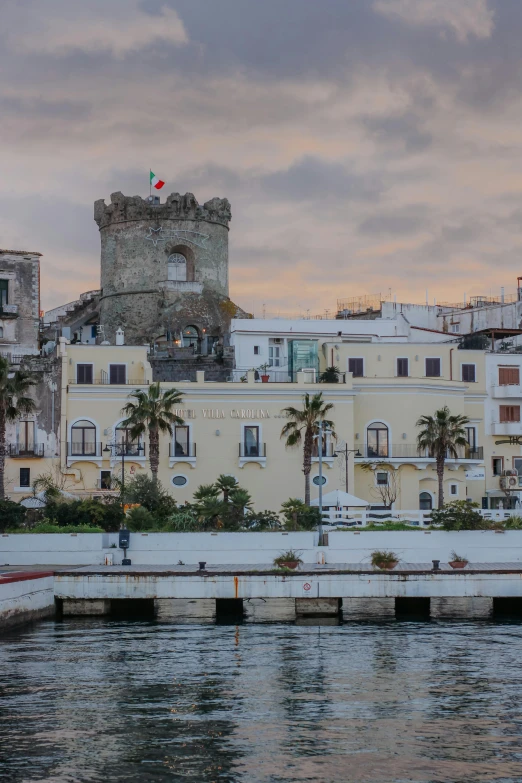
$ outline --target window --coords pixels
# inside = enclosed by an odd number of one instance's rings
[[[458,485],[456,484],[450,484],[450,495],[453,496],[457,496],[458,494]]]
[[[124,446],[125,456],[141,456],[145,453],[141,447],[140,449],[140,438],[132,438],[131,429],[120,426],[117,426],[115,430],[115,438],[114,442],[119,446],[116,450],[116,455],[121,456],[122,445]]]
[[[19,487],[31,487],[30,478],[30,468],[20,468]]]
[[[111,490],[112,486],[112,475],[110,470],[102,470],[100,473],[100,488],[104,490]]]
[[[174,429],[174,446],[175,456],[189,456],[190,436],[190,428],[187,426],[181,426],[177,425]]]
[[[494,476],[501,476],[503,472],[504,468],[504,457],[493,457],[492,460],[492,471]]]
[[[126,382],[126,365],[120,364],[110,364],[109,367],[109,383],[111,384],[118,385],[122,384],[123,386]]]
[[[520,385],[520,372],[519,367],[499,367],[499,385]]]
[[[3,338],[4,336],[4,331],[3,327],[0,327],[0,338]]]
[[[452,323],[450,326],[452,334],[453,333],[459,333],[460,331],[460,324],[458,323]]]
[[[522,473],[522,459],[520,458],[513,458],[513,468],[517,473],[519,477],[519,486],[521,481]]]
[[[513,422],[520,422],[520,406],[510,405],[499,405],[499,419],[500,423]]]
[[[352,373],[354,377],[363,377],[364,375],[363,358],[350,358],[348,361],[348,371]]]
[[[246,426],[243,433],[244,439],[244,453],[246,457],[256,457],[260,456],[259,430],[259,426]]]
[[[260,355],[260,346],[254,346],[254,355]]]
[[[8,285],[9,280],[5,279],[0,279],[0,307],[9,303],[8,290],[9,286]]]
[[[376,475],[376,481],[377,485],[382,486],[387,486],[388,484],[388,473],[386,472],[377,472]]]
[[[316,475],[312,480],[312,483],[317,486],[323,486],[327,484],[328,483],[328,479],[324,476],[320,476]]]
[[[419,496],[419,510],[432,510],[433,506],[433,502],[431,494],[428,492],[421,492]]]
[[[281,352],[280,346],[269,345],[269,366],[276,367],[280,367],[280,350]]]
[[[97,336],[97,325],[92,325],[91,328],[91,339],[95,339]]]
[[[466,435],[466,439],[469,445],[470,451],[476,451],[477,447],[477,440],[476,431],[475,427],[465,427]]]
[[[397,377],[409,377],[409,360],[406,358],[397,358]]]
[[[168,280],[179,281],[187,281],[187,262],[185,256],[180,253],[173,253],[168,258]]]
[[[35,425],[34,421],[19,421],[18,438],[19,454],[27,453],[34,454],[34,439]]]
[[[378,421],[367,428],[367,457],[389,457],[388,430],[386,425]]]
[[[462,377],[462,381],[469,382],[476,382],[476,370],[474,364],[461,364]]]
[[[93,384],[93,364],[77,364],[76,368],[77,370],[77,384]]]
[[[197,350],[199,343],[199,334],[195,326],[187,326],[182,333],[183,343],[183,347],[191,347]]]
[[[76,456],[96,456],[96,428],[94,424],[87,420],[80,420],[74,424],[71,430],[71,455]]]
[[[171,483],[175,486],[180,487],[185,486],[188,482],[188,480],[185,476],[181,475],[176,475],[171,479]]]
[[[426,373],[425,371],[426,377],[441,377],[441,362],[440,358],[426,358],[425,363]]]

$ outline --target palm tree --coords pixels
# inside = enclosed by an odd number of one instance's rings
[[[27,415],[33,413],[35,409],[35,402],[29,395],[32,386],[36,385],[36,381],[28,372],[21,371],[11,372],[9,362],[6,358],[0,357],[0,499],[5,499],[5,457],[7,449],[6,438],[6,427],[8,422],[13,422],[21,415]]]
[[[447,405],[435,412],[434,416],[421,416],[415,425],[422,428],[417,437],[417,444],[419,451],[427,449],[430,456],[435,457],[438,482],[438,508],[442,510],[444,503],[444,492],[443,485],[445,461],[448,457],[457,458],[457,447],[468,445],[465,428],[470,419],[463,415],[451,415]]]
[[[230,494],[239,487],[238,482],[235,477],[226,474],[222,474],[216,479],[215,485],[219,491],[223,492],[223,502],[228,503]]]
[[[326,419],[326,414],[334,407],[332,403],[324,403],[321,393],[314,394],[311,398],[308,393],[303,396],[303,410],[292,407],[288,407],[283,410],[289,420],[282,429],[281,438],[286,437],[286,446],[291,447],[303,444],[303,471],[305,478],[305,505],[310,506],[310,477],[314,437],[318,431],[318,425],[321,420],[324,426],[332,430],[332,436],[336,437],[333,428],[333,421]],[[323,444],[318,444],[319,449]]]
[[[173,408],[182,404],[182,393],[173,388],[162,393],[159,382],[150,385],[147,391],[136,390],[129,395],[130,401],[122,408],[122,413],[128,417],[119,426],[123,428],[129,428],[132,439],[140,438],[148,430],[149,440],[149,458],[153,481],[157,482],[159,462],[159,433],[168,433],[172,438],[173,432],[173,425],[183,424],[184,420],[173,412]]]
[[[225,505],[223,501],[219,499],[219,490],[215,484],[200,485],[194,493],[195,507],[199,521],[205,525],[214,528],[222,527],[222,519],[225,509]]]

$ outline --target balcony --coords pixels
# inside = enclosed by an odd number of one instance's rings
[[[92,382],[78,382],[76,378],[67,380],[69,385],[83,385],[87,386],[96,385],[109,385],[120,386],[125,385],[138,386],[149,385],[150,381],[144,378],[140,379],[126,379],[123,381],[116,383],[111,383],[106,372],[102,371],[101,375],[93,379]]]
[[[239,467],[243,468],[245,464],[253,462],[253,463],[257,463],[264,468],[266,467],[266,443],[252,444],[239,443]]]
[[[329,442],[323,445],[322,454],[322,462],[329,467],[333,467],[333,462],[335,458],[335,448],[333,443]],[[319,463],[319,451],[317,445],[315,441],[312,453],[312,463]]]
[[[177,463],[184,463],[189,464],[192,468],[196,468],[196,461],[197,451],[195,443],[186,444],[174,443],[169,443],[169,467],[173,467]]]
[[[494,435],[522,437],[522,424],[520,421],[516,422],[500,422],[496,421],[491,423],[491,434]]]
[[[45,455],[45,448],[43,444],[36,444],[32,446],[27,446],[23,444],[14,443],[16,444],[7,444],[6,449],[6,455],[12,458],[27,458],[31,459],[36,458],[43,458]]]
[[[381,462],[385,462],[411,463],[419,465],[424,464],[434,463],[435,459],[425,450],[419,451],[417,444],[410,444],[401,443],[397,444],[393,444],[387,447],[382,447],[377,450],[367,446],[361,449],[363,456],[355,459],[357,465],[368,461]],[[457,449],[457,458],[449,457],[446,458],[448,462],[452,463],[464,461],[473,462],[482,462],[484,458],[483,447],[475,447],[475,448],[459,446]]]
[[[522,398],[522,386],[519,384],[511,384],[507,385],[496,385],[492,387],[492,394],[493,398],[500,399],[517,399]]]
[[[67,442],[67,458],[69,463],[79,460],[87,461],[88,460],[101,461],[102,457],[102,451],[103,443],[98,443]]]

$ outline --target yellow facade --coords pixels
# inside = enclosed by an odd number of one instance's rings
[[[417,419],[447,405],[452,413],[469,416],[472,442],[458,460],[447,461],[445,476],[445,501],[470,498],[480,503],[492,478],[483,464],[490,465],[495,439],[484,434],[484,413],[486,397],[485,354],[481,351],[460,351],[447,344],[347,343],[336,347],[338,367],[347,372],[350,359],[363,359],[363,375],[354,377],[348,371],[340,384],[307,383],[303,374],[296,383],[258,383],[250,372],[246,383],[206,382],[200,372],[197,381],[174,384],[184,398],[179,411],[188,429],[181,438],[181,447],[166,435],[161,437],[159,478],[180,504],[191,500],[197,486],[213,482],[220,473],[232,474],[251,494],[256,508],[277,510],[288,497],[304,497],[301,448],[287,449],[279,434],[286,420],[282,411],[286,406],[300,406],[304,394],[322,392],[326,401],[332,403],[338,449],[348,448],[348,490],[376,506],[383,505],[381,473],[389,473],[388,484],[395,488],[394,509],[419,509],[421,493],[437,505],[437,483],[433,460],[419,456],[416,447]],[[31,468],[31,483],[37,476],[53,470],[66,476],[65,489],[80,495],[99,493],[110,472],[120,478],[121,462],[110,445],[125,435],[117,428],[123,417],[121,411],[133,388],[145,388],[153,381],[146,346],[72,345],[60,342],[62,367],[59,448],[40,459],[7,459],[8,490],[14,500],[29,492],[18,483],[19,468]],[[338,488],[345,490],[346,474],[343,458],[333,456],[334,443],[328,444],[324,460],[325,492]],[[126,479],[149,470],[148,439],[144,436],[144,455],[133,449],[125,461]],[[426,376],[426,359],[440,359],[440,377]],[[474,381],[462,380],[462,365],[475,365]],[[408,376],[398,377],[397,359],[408,359]],[[318,460],[314,460],[312,479],[318,474]],[[318,486],[312,483],[312,499],[318,495]],[[255,434],[257,441],[253,451],[248,445]],[[162,382],[163,390],[175,386]],[[115,371],[111,364],[126,368]]]

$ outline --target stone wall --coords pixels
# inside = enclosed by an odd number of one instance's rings
[[[127,343],[136,344],[152,341],[168,332],[179,332],[189,324],[210,335],[221,336],[228,330],[231,316],[228,295],[228,224],[231,217],[229,202],[225,199],[213,199],[200,206],[192,194],[171,194],[163,204],[136,197],[127,197],[120,193],[113,193],[109,206],[102,200],[95,201],[94,218],[100,230],[101,244],[101,282],[100,321],[104,338],[112,342],[117,328],[123,327]],[[175,254],[182,254],[187,260],[187,279],[174,287],[168,279],[168,258]]]
[[[177,382],[185,380],[195,382],[197,371],[205,371],[205,381],[225,381],[232,376],[234,367],[233,357],[224,357],[222,364],[218,363],[215,356],[203,356],[187,359],[165,358],[149,358],[152,368],[154,381],[169,382]]]
[[[9,353],[14,355],[33,354],[38,352],[40,296],[40,254],[35,252],[0,250],[0,279],[8,281],[8,303],[0,312],[0,327],[2,331],[0,338],[0,353]]]

